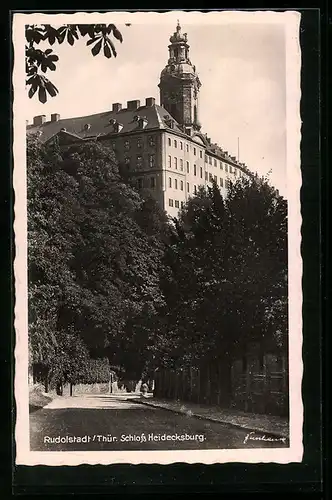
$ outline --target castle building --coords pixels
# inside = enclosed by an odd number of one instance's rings
[[[227,197],[227,191],[230,182],[234,182],[239,177],[253,175],[246,166],[214,143],[202,132],[199,117],[199,94],[201,83],[195,67],[190,61],[187,34],[182,32],[178,22],[175,32],[170,38],[168,63],[161,72],[159,85],[160,93],[160,105],[156,104],[154,97],[147,97],[143,105],[137,100],[128,101],[126,107],[122,107],[121,103],[113,103],[111,108],[102,113],[82,117],[63,119],[57,114],[52,114],[49,121],[42,115],[34,117],[32,125],[27,125],[27,133],[39,133],[43,143],[57,138],[60,145],[95,139],[108,142],[113,150],[119,162],[132,178],[139,189],[147,189],[170,216],[177,216],[179,210],[191,196],[195,195],[199,187],[212,185],[213,180],[217,183],[223,195]]]

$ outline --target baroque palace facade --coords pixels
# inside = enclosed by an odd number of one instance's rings
[[[199,92],[201,85],[195,66],[190,61],[187,34],[182,32],[178,22],[175,32],[170,38],[168,63],[161,73],[159,86],[160,92],[160,105],[151,97],[146,98],[142,106],[139,100],[128,101],[124,109],[120,103],[114,103],[111,109],[101,113],[82,117],[63,119],[56,113],[52,114],[49,121],[42,115],[34,117],[32,125],[27,125],[27,133],[38,133],[42,141],[46,142],[57,138],[60,145],[95,139],[109,142],[119,162],[133,179],[139,189],[147,189],[170,216],[177,216],[179,210],[189,198],[195,194],[200,186],[211,186],[214,179],[225,197],[230,183],[240,177],[253,175],[246,166],[209,139],[201,130],[199,119]]]

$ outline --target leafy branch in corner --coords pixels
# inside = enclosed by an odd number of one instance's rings
[[[48,71],[55,71],[59,57],[49,48],[43,50],[37,46],[42,42],[48,43],[52,46],[57,43],[59,44],[66,43],[72,46],[81,38],[88,37],[86,45],[91,47],[91,52],[93,56],[98,55],[101,51],[106,58],[116,57],[117,53],[115,45],[112,38],[122,43],[123,38],[121,33],[114,24],[64,25],[56,28],[50,25],[44,24],[40,25],[27,25],[25,30],[26,44],[25,54],[26,66],[26,84],[29,88],[27,93],[30,99],[38,92],[38,100],[44,104],[47,100],[47,93],[52,97],[57,96],[58,90],[55,86],[45,75]]]

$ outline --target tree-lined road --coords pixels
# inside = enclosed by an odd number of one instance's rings
[[[248,432],[241,429],[232,428],[222,424],[184,415],[179,415],[170,411],[158,409],[131,401],[129,396],[97,395],[78,396],[58,398],[42,409],[30,414],[30,442],[32,451],[82,451],[91,450],[95,451],[128,450],[155,450],[204,449],[282,447],[288,446],[281,441],[265,441],[248,439]],[[258,438],[263,436],[255,434]]]

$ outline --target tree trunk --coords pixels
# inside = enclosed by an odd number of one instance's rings
[[[62,381],[61,381],[57,383],[56,390],[57,395],[58,395],[62,396],[63,394],[63,388]]]
[[[73,396],[73,385],[74,384],[70,383],[70,396]]]
[[[220,395],[219,397],[220,405],[226,407],[230,407],[231,403],[232,396],[231,375],[231,364],[227,361],[224,360],[220,362],[220,379],[219,377],[220,383]]]
[[[48,393],[49,386],[48,381],[48,373],[46,373],[45,376],[44,381],[45,393]]]

